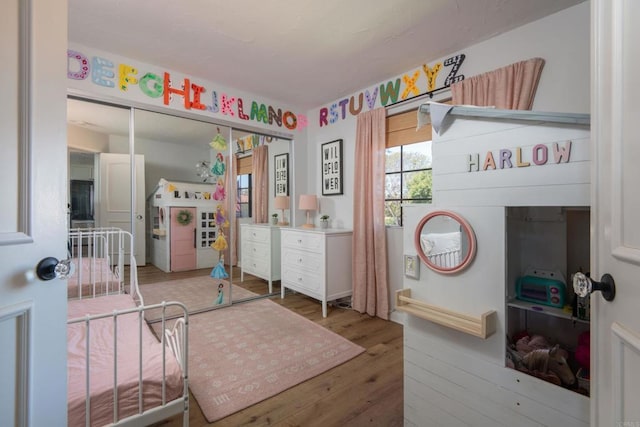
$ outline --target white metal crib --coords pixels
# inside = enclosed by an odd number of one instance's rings
[[[75,270],[68,280],[68,297],[78,299],[106,294],[120,293],[125,284],[130,285],[132,281],[130,272],[129,277],[125,277],[125,266],[132,265],[133,251],[133,239],[131,233],[121,229],[109,227],[111,228],[85,228],[73,229],[69,231],[68,243],[69,257],[74,265]]]
[[[187,307],[177,301],[145,306],[137,285],[137,274],[135,258],[131,258],[132,284],[128,294],[122,289],[108,295],[94,295],[68,301],[68,425],[100,426],[104,425],[135,426],[152,424],[176,414],[183,413],[183,425],[188,426],[189,393],[188,386],[188,316]],[[159,341],[145,320],[145,312],[159,309],[162,313],[160,323]],[[178,307],[180,311],[179,319],[168,321],[166,313],[172,307]],[[172,310],[171,319],[177,315]]]

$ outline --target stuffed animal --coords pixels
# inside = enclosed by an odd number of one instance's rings
[[[547,349],[551,347],[551,346],[543,336],[539,335],[535,335],[531,336],[525,335],[519,339],[516,343],[516,349],[520,355],[524,356],[534,350]],[[563,349],[559,349],[560,353],[565,359],[569,356],[567,351]]]
[[[557,344],[555,346],[545,349],[536,349],[526,354],[522,359],[523,364],[529,371],[538,372],[544,375],[550,372],[555,374],[564,384],[573,385],[576,381],[575,376],[568,365],[565,356],[564,358]]]

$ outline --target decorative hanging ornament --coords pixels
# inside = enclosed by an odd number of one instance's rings
[[[211,169],[211,173],[219,176],[224,175],[226,168],[224,161],[224,159],[222,153],[217,153],[215,163]]]
[[[209,172],[210,164],[210,163],[206,161],[202,161],[196,164],[196,172],[197,176],[201,178],[205,181],[211,176]]]
[[[193,218],[193,214],[188,210],[180,210],[177,215],[176,219],[179,224],[184,226],[188,225],[192,222]]]
[[[225,151],[227,148],[227,141],[222,135],[219,128],[217,128],[217,133],[213,139],[209,144],[212,148],[218,151]]]

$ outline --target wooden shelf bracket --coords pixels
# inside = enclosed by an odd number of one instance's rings
[[[495,310],[491,310],[484,313],[479,317],[475,317],[453,311],[440,307],[428,304],[422,301],[411,298],[411,288],[396,290],[396,308],[400,311],[405,312],[418,317],[480,338],[485,339],[491,335],[496,331],[496,324],[497,314]]]

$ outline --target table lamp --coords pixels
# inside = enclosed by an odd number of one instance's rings
[[[290,224],[285,220],[284,209],[289,209],[290,205],[290,200],[289,196],[276,196],[274,201],[274,205],[276,209],[280,209],[282,212],[281,216],[281,220],[277,225],[281,226],[285,226]]]
[[[317,210],[317,199],[316,195],[310,195],[304,194],[300,195],[299,204],[299,210],[306,210],[307,220],[306,224],[302,225],[303,228],[315,228],[315,225],[311,222],[310,215],[310,211],[314,211]]]

